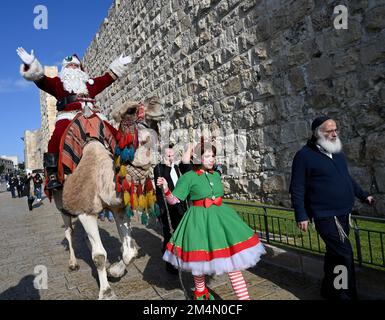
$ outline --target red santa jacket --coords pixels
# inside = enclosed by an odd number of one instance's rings
[[[74,94],[69,92],[65,90],[62,82],[60,78],[58,77],[51,78],[44,75],[40,80],[34,81],[37,86],[42,90],[55,97],[58,101],[64,98]],[[86,84],[88,92],[88,98],[94,99],[97,94],[103,91],[106,87],[110,86],[117,78],[110,70],[102,76],[90,79]],[[66,112],[74,110],[81,110],[82,107],[81,102],[74,102],[66,105],[66,106],[62,111]]]

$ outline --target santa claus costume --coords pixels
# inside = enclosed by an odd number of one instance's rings
[[[48,152],[44,154],[44,167],[46,168],[49,179],[47,187],[48,190],[61,188],[61,184],[57,179],[57,173],[58,157],[61,138],[65,130],[77,113],[82,112],[87,117],[95,114],[105,122],[113,132],[115,130],[107,121],[107,119],[95,105],[95,97],[114,82],[117,78],[125,76],[128,70],[128,65],[131,61],[130,57],[123,57],[122,55],[111,63],[108,70],[102,76],[91,79],[85,71],[76,53],[65,58],[62,63],[62,69],[58,76],[53,78],[45,76],[43,67],[35,57],[32,50],[30,55],[22,48],[18,48],[17,52],[23,63],[20,68],[20,73],[26,80],[34,82],[38,88],[55,97],[57,101],[57,114],[54,131],[48,144]]]

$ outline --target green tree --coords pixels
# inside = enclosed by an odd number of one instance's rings
[[[19,170],[25,170],[25,163],[23,162],[24,163],[19,163],[18,166]]]

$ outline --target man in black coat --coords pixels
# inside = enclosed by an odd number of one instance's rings
[[[356,300],[357,296],[353,253],[349,238],[349,217],[354,204],[355,197],[370,205],[374,204],[374,199],[358,185],[349,173],[345,156],[342,151],[342,144],[338,136],[336,121],[326,116],[321,116],[314,120],[311,127],[313,133],[312,137],[302,149],[298,151],[293,160],[290,190],[292,202],[298,227],[303,231],[307,231],[309,220],[314,220],[315,227],[326,245],[326,250],[324,264],[324,278],[322,282],[321,294],[325,299],[342,300]],[[341,281],[341,285],[337,283],[337,276],[347,277],[346,281]]]
[[[156,198],[161,212],[160,219],[162,223],[163,233],[163,240],[162,253],[164,253],[167,244],[171,237],[170,223],[168,222],[167,208],[170,216],[172,230],[175,230],[177,227],[187,209],[187,205],[186,201],[181,202],[174,205],[170,205],[165,202],[165,200],[162,189],[156,186]],[[178,165],[174,164],[174,152],[173,147],[171,144],[165,151],[163,162],[156,165],[154,169],[154,180],[156,185],[158,177],[163,177],[167,180],[169,188],[172,192],[174,189],[179,177],[183,174],[191,169],[191,165],[182,163]],[[166,263],[166,270],[171,273],[176,275],[177,271],[170,263]]]
[[[16,190],[18,182],[16,177],[13,173],[11,174],[10,175],[10,181],[9,179],[10,190],[12,197],[12,198],[16,198]]]
[[[31,174],[32,173],[28,173],[25,179],[24,183],[23,196],[26,196],[27,198],[27,202],[29,210],[30,211],[34,210],[33,209],[33,203],[35,198],[34,195],[34,191],[33,178]]]

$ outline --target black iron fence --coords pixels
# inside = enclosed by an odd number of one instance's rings
[[[268,243],[276,243],[318,253],[325,253],[325,245],[313,225],[310,225],[307,232],[300,231],[297,226],[292,209],[251,204],[248,204],[226,201],[224,202],[234,207],[243,219],[260,237]],[[364,265],[373,266],[385,271],[385,252],[384,248],[385,236],[385,219],[371,217],[352,215],[351,220],[352,231],[349,236],[353,249],[355,258],[359,265]]]

